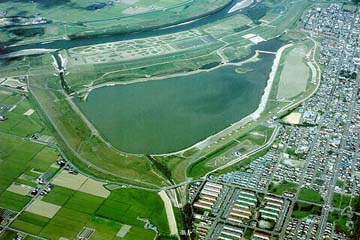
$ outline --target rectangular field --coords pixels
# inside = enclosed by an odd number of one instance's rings
[[[298,95],[306,90],[308,79],[309,81],[310,72],[308,67],[305,62],[304,58],[306,57],[306,48],[302,46],[298,46],[293,49],[290,52],[286,57],[285,55],[285,60],[283,68],[281,73],[277,96],[277,100],[284,99],[291,99]]]
[[[54,173],[56,169],[49,167],[57,157],[57,152],[53,149],[46,146],[11,136],[0,134],[0,207],[7,208],[18,212],[30,199],[30,197],[24,195],[31,190],[34,185],[34,180],[41,174],[38,174],[47,172]]]

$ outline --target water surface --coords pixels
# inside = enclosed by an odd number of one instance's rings
[[[182,150],[220,131],[255,111],[259,104],[265,88],[275,55],[271,54],[259,54],[260,60],[256,62],[246,64],[242,66],[251,70],[241,74],[236,72],[236,66],[224,66],[208,72],[199,73],[187,76],[170,78],[163,80],[98,88],[91,92],[86,102],[78,102],[79,107],[105,138],[120,150],[131,153],[162,154]]]

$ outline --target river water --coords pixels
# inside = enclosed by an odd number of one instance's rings
[[[144,38],[180,32],[185,31],[208,24],[225,18],[241,12],[241,10],[229,14],[229,10],[241,0],[233,0],[229,5],[218,11],[197,19],[183,23],[165,27],[154,29],[145,29],[139,32],[125,32],[121,34],[108,35],[102,36],[92,36],[75,39],[68,40],[64,39],[56,40],[49,42],[45,42],[15,46],[11,47],[1,48],[1,42],[0,45],[0,55],[5,54],[11,52],[29,49],[67,49],[75,47],[119,41]],[[257,3],[255,1],[253,5]]]

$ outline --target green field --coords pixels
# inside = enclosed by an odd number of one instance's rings
[[[317,203],[323,203],[323,200],[319,192],[309,189],[305,188],[301,188],[298,199],[299,198],[301,200]]]
[[[0,92],[0,106],[6,106],[14,110],[10,111],[1,111],[0,109],[0,114],[4,114],[8,118],[6,121],[0,122],[0,132],[8,133],[26,137],[26,136],[30,136],[35,133],[39,133],[44,132],[45,128],[43,123],[40,119],[38,114],[35,112],[29,116],[24,115],[28,110],[32,108],[31,104],[27,98],[20,95],[20,94],[8,92],[3,90],[3,92]]]
[[[333,197],[332,206],[338,208],[346,208],[350,206],[351,200],[351,196],[349,196],[337,193],[334,193]]]
[[[215,164],[211,164],[211,162],[215,161],[219,156],[223,156],[227,154],[230,155],[235,151],[239,151],[243,154],[245,154],[253,149],[266,143],[267,139],[269,139],[273,131],[273,129],[265,127],[260,125],[250,131],[242,136],[234,140],[228,144],[214,151],[192,164],[187,168],[187,176],[192,177],[200,177],[204,175],[208,172],[218,167],[220,167]]]
[[[275,183],[272,182],[269,187],[269,192],[274,193],[280,195],[281,195],[285,192],[296,192],[296,190],[298,187],[298,185],[294,183],[290,183],[285,181],[279,184]]]
[[[149,219],[151,223],[155,224],[160,232],[165,235],[169,234],[168,225],[163,203],[159,196],[155,193],[147,192],[142,190],[128,189],[114,190],[107,199],[61,187],[56,185],[53,190],[41,200],[61,206],[55,217],[51,219],[28,212],[24,212],[20,216],[12,225],[14,228],[50,239],[58,239],[61,237],[72,239],[76,237],[83,227],[87,227],[96,230],[90,239],[121,239],[115,236],[123,224],[131,225],[130,230],[123,239],[133,240],[142,239],[151,239],[156,235],[153,231],[144,229],[144,222],[137,220],[138,217]],[[146,198],[147,204],[143,205]]]
[[[39,176],[38,172],[44,172],[54,173],[58,170],[49,166],[57,159],[58,153],[53,149],[40,144],[35,143],[19,138],[1,134],[0,135],[0,207],[7,208],[18,212],[31,198],[28,196],[24,196],[14,192],[7,191],[8,187],[13,183],[26,185],[30,188],[34,186],[34,180]]]
[[[292,217],[296,218],[297,219],[302,219],[307,217],[308,216],[313,215],[317,216],[321,215],[322,208],[318,206],[302,203],[296,202],[298,203],[295,203],[293,212],[292,213]]]
[[[354,3],[344,3],[343,6],[342,10],[343,9],[345,11],[352,12],[356,12],[358,6]]]
[[[346,226],[347,220],[348,222],[348,217],[344,215],[340,214],[342,213],[338,211],[333,211],[329,214],[328,221],[335,224],[335,230],[341,232],[348,234],[350,229]]]

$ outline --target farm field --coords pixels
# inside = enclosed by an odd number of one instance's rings
[[[0,207],[15,211],[20,211],[31,198],[28,193],[37,185],[35,181],[37,178],[45,173],[51,174],[55,174],[58,169],[57,167],[53,167],[52,164],[56,161],[58,154],[55,149],[50,148],[40,144],[35,143],[16,137],[0,134],[0,193]]]
[[[46,129],[37,112],[33,110],[31,104],[28,99],[20,94],[10,92],[6,90],[0,90],[0,107],[6,108],[8,110],[0,110],[0,115],[3,114],[9,119],[0,123],[0,132],[11,134],[13,134],[24,137],[28,137],[34,134],[39,134]]]
[[[93,231],[90,239],[126,239],[130,240],[155,238],[155,232],[144,228],[145,222],[136,218],[147,219],[156,226],[161,234],[166,235],[169,233],[165,212],[162,201],[156,193],[149,193],[141,190],[129,189],[113,190],[110,196],[105,198],[86,193],[81,192],[68,188],[55,185],[53,190],[41,200],[45,204],[56,206],[58,209],[53,216],[43,216],[33,213],[32,209],[27,210],[21,214],[17,220],[12,225],[14,228],[43,237],[50,239],[66,238],[71,239],[76,238],[85,227]],[[128,226],[122,238],[118,237],[117,235],[124,225]],[[144,200],[145,198],[149,205],[144,206]]]

